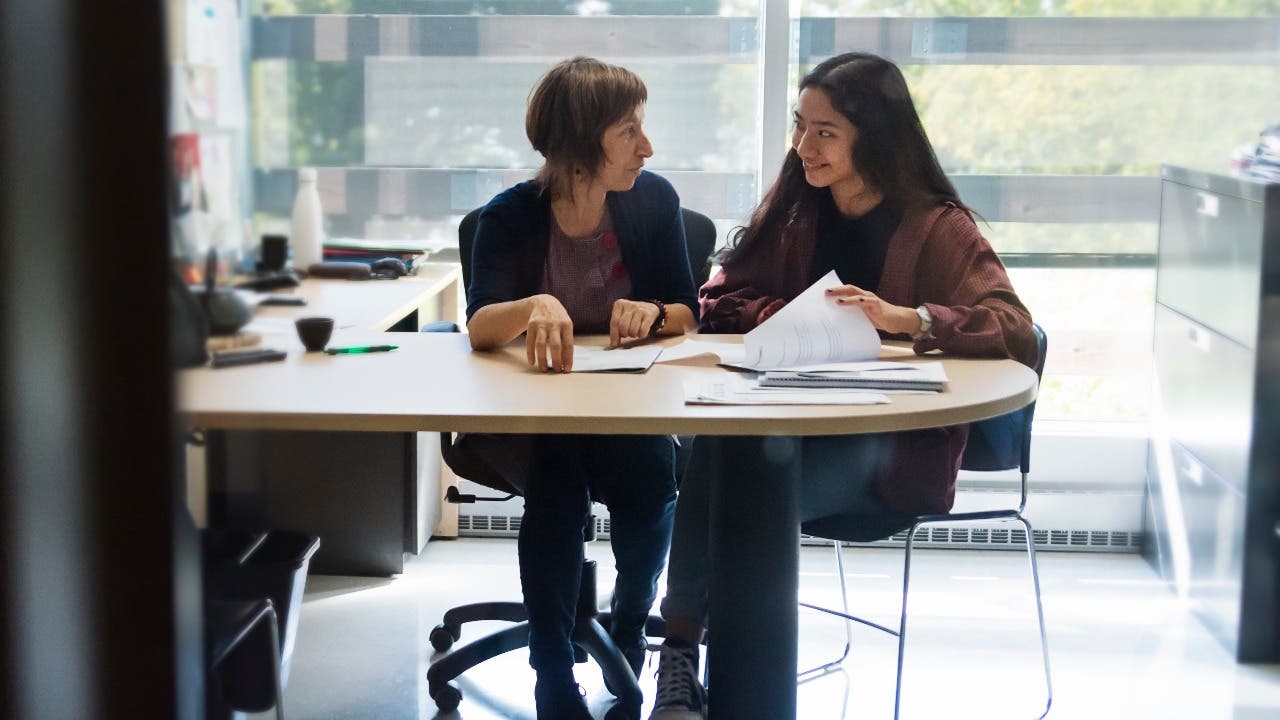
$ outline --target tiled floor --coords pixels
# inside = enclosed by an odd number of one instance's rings
[[[470,540],[432,542],[401,576],[387,580],[312,575],[308,580],[286,698],[286,715],[294,720],[460,718],[464,720],[531,719],[533,675],[521,650],[480,666],[461,678],[464,700],[455,715],[439,714],[427,691],[425,672],[433,656],[426,636],[448,607],[466,602],[519,598],[514,541]],[[1090,719],[1127,718],[1218,720],[1280,719],[1280,666],[1238,666],[1190,614],[1186,603],[1169,593],[1140,557],[1132,555],[1041,553],[1041,576],[1049,634],[1055,698],[1050,718]],[[1025,555],[1011,552],[919,551],[913,561],[912,599],[902,718],[1033,718],[1043,704],[1043,676]],[[855,628],[853,650],[841,670],[801,685],[798,715],[806,720],[892,717],[895,640],[871,630]],[[879,549],[846,552],[846,566],[854,611],[886,625],[896,622],[902,551]],[[801,663],[804,668],[839,652],[844,640],[841,622],[806,610],[801,616]],[[805,547],[802,554],[801,596],[818,603],[839,602],[831,551]],[[579,664],[578,676],[599,719],[610,703],[597,669]],[[606,543],[595,543],[590,554],[601,563],[602,586],[611,580],[611,556]],[[656,662],[645,671],[641,686],[650,701]],[[463,643],[488,629],[483,626],[464,628]]]

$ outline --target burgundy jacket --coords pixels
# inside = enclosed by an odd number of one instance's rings
[[[914,343],[916,354],[936,350],[956,355],[1013,359],[1034,367],[1037,351],[1030,314],[1017,297],[1000,260],[967,213],[949,204],[922,211],[907,211],[889,243],[877,295],[889,303],[907,307],[926,306],[933,319],[931,337]],[[723,268],[700,289],[701,333],[746,333],[755,327],[761,310],[771,305],[782,306],[809,286],[814,243],[793,241],[758,247],[752,254]],[[968,433],[967,425],[885,434],[891,444],[889,458],[876,482],[883,500],[893,509],[914,513],[948,512],[954,503],[955,483]]]

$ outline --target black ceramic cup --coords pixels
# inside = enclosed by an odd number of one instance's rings
[[[334,319],[327,317],[307,317],[296,320],[295,324],[299,338],[308,352],[316,352],[324,350],[332,334]]]

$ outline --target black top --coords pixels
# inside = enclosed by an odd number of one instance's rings
[[[840,214],[830,194],[826,193],[826,201],[820,215],[813,264],[811,270],[811,282],[817,281],[833,268],[843,283],[853,285],[870,292],[877,292],[889,243],[902,218],[902,211],[887,202],[882,202],[863,216],[856,218],[846,218]]]
[[[479,215],[471,256],[471,276],[468,298],[467,318],[486,305],[525,298],[539,292],[547,257],[551,220],[550,195],[531,180],[505,190],[488,203]],[[697,296],[689,265],[679,198],[668,181],[644,170],[630,191],[607,193],[606,201],[622,252],[623,262],[632,282],[632,299],[656,298],[668,304],[679,303],[689,307],[695,319],[699,316]]]

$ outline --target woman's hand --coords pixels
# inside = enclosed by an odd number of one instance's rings
[[[624,340],[636,338],[644,338],[648,336],[651,326],[657,319],[659,315],[659,309],[657,305],[648,302],[620,299],[614,303],[610,323],[610,348],[617,348]]]
[[[920,330],[921,320],[915,309],[897,306],[880,299],[875,294],[852,285],[845,285],[835,288],[830,288],[825,291],[827,297],[834,297],[839,305],[856,307],[862,310],[875,328],[893,334],[914,335]]]
[[[544,372],[571,372],[573,360],[573,325],[568,313],[556,298],[548,294],[531,296],[532,307],[526,329],[526,345],[528,362],[537,369]]]

